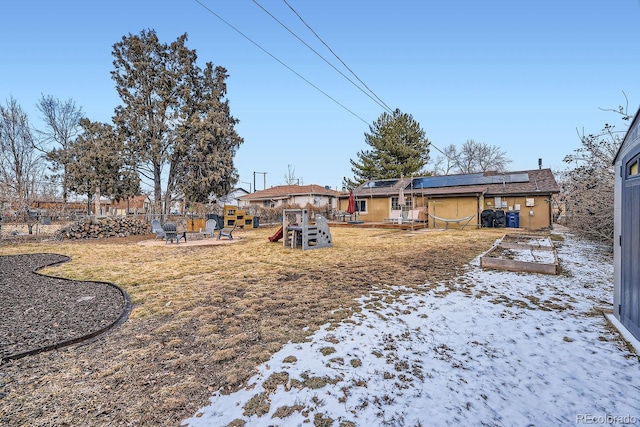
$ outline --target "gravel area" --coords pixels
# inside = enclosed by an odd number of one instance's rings
[[[129,298],[117,287],[108,283],[85,281],[77,281],[42,275],[36,272],[39,268],[70,260],[66,256],[55,254],[31,254],[21,255],[0,256],[0,314],[0,358],[4,361],[71,344],[99,335],[127,317],[130,306]]]

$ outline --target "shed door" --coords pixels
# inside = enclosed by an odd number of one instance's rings
[[[623,180],[622,193],[621,234],[621,279],[620,312],[621,322],[636,338],[640,340],[640,147],[623,159],[623,167],[622,176]]]

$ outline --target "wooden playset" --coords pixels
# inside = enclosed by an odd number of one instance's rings
[[[254,228],[254,215],[247,215],[245,210],[240,210],[237,206],[229,205],[225,205],[223,210],[223,214],[224,222],[223,228],[233,228],[233,227],[249,229]]]

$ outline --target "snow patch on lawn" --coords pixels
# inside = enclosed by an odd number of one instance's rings
[[[399,287],[382,287],[359,299],[361,311],[335,328],[326,325],[311,336],[308,342],[287,344],[267,362],[260,366],[245,388],[229,395],[214,393],[209,404],[183,423],[190,426],[222,426],[242,421],[251,426],[302,425],[370,426],[483,425],[551,425],[572,424],[596,417],[624,417],[636,424],[640,419],[640,362],[608,326],[599,309],[611,309],[613,268],[610,253],[567,235],[557,250],[563,274],[556,276],[481,269],[478,256],[465,274],[437,286],[414,289]]]

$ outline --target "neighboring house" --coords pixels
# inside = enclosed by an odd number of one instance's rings
[[[614,194],[614,304],[613,311],[614,315],[633,336],[640,340],[640,265],[639,261],[640,255],[640,108],[634,118],[624,138],[620,148],[614,160],[616,174]]]
[[[525,171],[500,173],[490,172],[470,174],[422,177],[369,181],[354,189],[358,220],[366,222],[381,222],[391,217],[391,210],[419,211],[418,220],[428,222],[430,227],[444,227],[443,221],[434,223],[434,217],[451,220],[473,216],[469,223],[480,226],[482,210],[499,209],[508,212],[518,212],[519,227],[530,229],[543,229],[552,227],[553,210],[552,195],[559,193],[559,187],[550,169],[539,169]],[[342,212],[347,210],[349,194],[344,193],[340,195],[339,208]],[[459,224],[452,222],[447,225],[454,228]],[[404,204],[400,198],[404,194]]]
[[[91,214],[95,214],[95,201],[87,202],[86,200],[82,201],[75,200],[66,202],[61,199],[54,200],[50,199],[48,200],[36,200],[31,203],[30,208],[47,213],[42,215],[50,215],[54,216],[74,214],[75,215],[86,215],[88,206]],[[98,216],[105,215],[111,205],[111,200],[104,198],[100,198],[100,212],[98,212]]]
[[[210,196],[208,203],[219,205],[221,208],[227,205],[238,205],[238,197],[249,193],[244,188],[234,188],[226,195],[217,198],[214,196]],[[168,212],[171,215],[183,215],[187,214],[188,207],[190,203],[185,201],[183,197],[176,197],[170,202]],[[152,202],[150,202],[150,211],[153,211],[152,206]]]
[[[145,195],[138,195],[125,200],[116,201],[112,201],[109,210],[109,214],[115,216],[139,215],[144,214],[150,211],[151,203],[149,196]]]
[[[268,208],[274,208],[285,205],[298,205],[302,207],[307,205],[320,206],[328,206],[334,210],[337,206],[337,200],[340,193],[327,187],[313,185],[285,185],[273,187],[238,197],[239,207],[243,208],[247,208],[251,206],[256,206]]]
[[[226,205],[230,205],[239,206],[238,197],[251,194],[243,188],[239,187],[231,190],[228,194],[217,199],[217,203],[220,207],[224,207]]]

